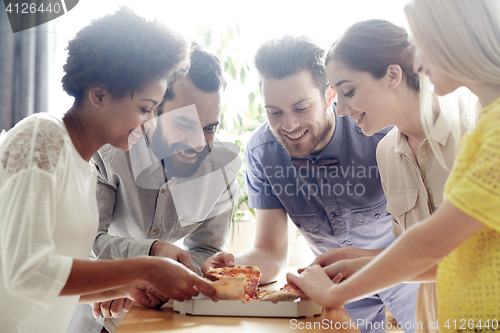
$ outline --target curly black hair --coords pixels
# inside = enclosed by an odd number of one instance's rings
[[[67,48],[68,52],[67,62],[63,67],[65,74],[62,80],[63,89],[71,96],[80,102],[87,89],[94,86],[99,86],[118,98],[140,92],[149,81],[166,78],[188,60],[189,47],[185,39],[158,23],[149,21],[139,16],[127,7],[121,7],[117,12],[95,20],[89,25],[81,29],[69,43]]]

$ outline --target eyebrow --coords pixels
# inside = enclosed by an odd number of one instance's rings
[[[218,121],[217,122],[210,124],[206,125],[205,127],[217,126],[221,123]]]
[[[310,98],[305,98],[303,99],[298,101],[292,104],[292,106],[295,106],[301,103],[306,102],[312,99]],[[281,109],[275,106],[269,105],[265,105],[264,108],[270,108]]]
[[[344,83],[349,82],[353,82],[349,80],[342,80],[338,82],[335,84],[335,87],[338,87]]]
[[[150,101],[151,102],[155,105],[160,104],[158,102],[152,99],[144,99],[141,101]]]
[[[199,124],[199,122],[197,121],[184,116],[178,116],[174,118],[176,122],[177,121],[181,121],[191,124]]]

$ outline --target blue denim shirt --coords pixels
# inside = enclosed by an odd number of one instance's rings
[[[261,209],[271,209],[284,208],[301,233],[306,239],[313,252],[318,255],[331,249],[349,246],[366,249],[379,249],[387,247],[395,239],[392,233],[392,223],[390,214],[386,210],[386,201],[380,180],[376,159],[376,145],[389,132],[390,128],[385,129],[367,138],[351,118],[336,116],[335,132],[325,149],[318,154],[303,157],[308,160],[326,158],[334,158],[339,162],[333,169],[324,166],[311,168],[294,166],[291,162],[291,156],[277,140],[267,122],[255,131],[249,141],[245,153],[247,167],[246,178],[250,207]],[[369,325],[358,325],[363,332],[384,332],[383,327],[379,328],[374,325],[375,321],[379,323],[385,319],[384,303],[399,322],[410,326],[414,326],[416,299],[418,284],[402,284],[365,300],[352,303],[346,307],[353,319],[370,321]],[[408,329],[404,328],[406,332],[414,332],[413,327]]]

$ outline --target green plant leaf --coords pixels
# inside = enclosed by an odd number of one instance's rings
[[[240,75],[240,80],[242,85],[245,85],[246,78],[246,74],[244,68],[241,68]]]

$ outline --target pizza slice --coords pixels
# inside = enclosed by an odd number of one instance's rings
[[[212,285],[216,291],[215,297],[219,300],[242,300],[244,296],[244,292],[246,284],[246,278],[226,278],[212,283]]]
[[[246,278],[246,283],[244,292],[246,300],[255,298],[256,291],[260,280],[261,274],[257,266],[237,266],[231,267],[216,268],[208,270],[205,274],[212,276],[218,280],[222,280],[228,278]]]
[[[300,296],[296,293],[280,290],[281,291],[277,291],[268,294],[259,300],[264,301],[270,301],[274,303],[282,301],[294,301],[294,300],[299,298]]]

